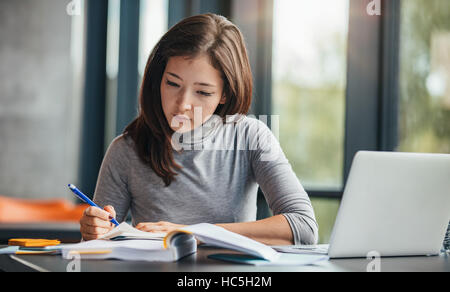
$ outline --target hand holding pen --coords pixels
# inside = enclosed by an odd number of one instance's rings
[[[84,240],[91,240],[96,239],[107,233],[116,226],[120,225],[114,218],[116,214],[112,206],[106,206],[102,209],[80,191],[73,185],[69,185],[69,189],[79,198],[91,206],[85,210],[84,214],[80,221],[80,230]]]

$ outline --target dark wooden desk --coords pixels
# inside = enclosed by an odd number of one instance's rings
[[[366,259],[347,259],[333,260],[312,266],[294,267],[290,266],[282,267],[258,267],[234,264],[213,260],[206,257],[210,254],[228,252],[223,250],[212,248],[200,247],[197,253],[182,259],[174,263],[128,262],[112,260],[103,261],[95,260],[82,260],[80,267],[82,272],[197,272],[366,272],[370,261]],[[441,256],[427,257],[416,257],[382,258],[380,268],[382,272],[450,272],[450,263],[448,255],[442,254]],[[64,260],[59,256],[18,255],[14,255],[13,258],[9,255],[0,255],[0,270],[5,271],[38,271],[65,272],[70,261]]]
[[[81,241],[80,227],[78,223],[29,223],[25,224],[0,224],[0,244],[7,244],[9,238],[39,238],[58,239],[65,243],[72,243]]]

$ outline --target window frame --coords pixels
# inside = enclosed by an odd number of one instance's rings
[[[360,150],[387,151],[394,151],[398,142],[398,90],[400,6],[400,0],[381,0],[382,10],[381,16],[369,16],[365,8],[374,0],[350,0],[349,27],[347,61],[346,113],[344,151],[344,189],[354,155]],[[169,0],[168,23],[170,27],[182,19],[191,15],[209,12],[220,14],[229,18],[243,30],[250,56],[254,77],[254,102],[250,113],[257,115],[272,115],[272,68],[273,14],[274,0]],[[106,96],[104,83],[106,72],[106,45],[108,0],[103,0],[87,1],[87,24],[85,86],[81,153],[80,158],[80,186],[89,193],[93,193],[97,176],[104,153],[105,118]],[[118,87],[117,128],[118,133],[136,115],[137,99],[128,98],[137,95],[138,69],[137,63],[139,34],[139,0],[121,1],[120,46],[120,58]],[[311,197],[340,199],[344,190],[327,190],[307,190]],[[258,17],[249,19],[247,14],[256,12]]]
[[[381,0],[381,16],[371,16],[366,13],[366,7],[373,1],[369,0],[351,0],[349,30],[348,71],[346,112],[344,183],[347,181],[353,159],[356,153],[361,150],[376,151],[394,151],[398,142],[398,89],[400,12],[400,0]],[[364,62],[364,66],[359,65]]]
[[[398,142],[398,106],[399,30],[400,0],[381,0],[381,15],[370,16],[367,12],[367,7],[373,0],[350,0],[349,27],[347,57],[347,76],[344,151],[344,166],[343,188],[339,190],[306,190],[311,198],[325,198],[338,199],[342,198],[346,183],[354,156],[360,150],[379,151],[394,151]],[[271,94],[262,96],[254,102],[263,104],[255,107],[271,109],[272,98]],[[272,74],[270,72],[262,73],[258,72],[255,76]],[[266,44],[268,40],[262,40],[260,42]],[[250,43],[249,51],[254,44]],[[266,110],[265,114],[272,114]],[[259,68],[260,71],[266,68]],[[275,0],[266,0],[272,2]]]
[[[138,109],[139,67],[138,69],[139,46],[140,18],[140,0],[129,0],[120,2],[120,25],[119,48],[119,63],[117,91],[116,120],[116,137],[124,131],[125,127],[133,121],[137,117]]]
[[[226,17],[230,17],[231,1],[229,0],[169,0],[168,23],[169,28],[185,18],[191,16],[210,12],[222,15]]]
[[[80,142],[81,143],[78,170],[78,184],[81,189],[92,198],[95,190],[99,170],[103,159],[104,151],[105,120],[106,114],[106,68],[107,34],[108,0],[98,0],[94,1],[86,1],[86,21],[85,28],[86,32],[84,66],[84,86],[82,116],[82,122]]]

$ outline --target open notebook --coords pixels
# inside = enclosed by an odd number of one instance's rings
[[[74,256],[78,256],[82,259],[113,259],[133,261],[152,261],[171,262],[176,261],[183,257],[196,252],[197,248],[196,239],[189,235],[178,236],[172,239],[166,247],[163,240],[167,234],[165,233],[150,233],[141,231],[133,227],[126,223],[122,223],[117,227],[97,240],[87,241],[76,244],[62,245],[61,250],[63,258],[72,260]]]
[[[186,227],[169,233],[164,240],[166,247],[170,244],[171,239],[183,233],[190,234],[194,236],[203,243],[214,246],[240,252],[240,253],[229,252],[209,255],[208,258],[242,264],[261,266],[298,266],[311,265],[328,259],[328,256],[307,254],[290,254],[280,253],[271,247],[241,235],[229,231],[215,225],[203,223]]]
[[[127,224],[123,223],[100,239],[72,245],[62,245],[62,256],[67,259],[72,259],[74,255],[78,255],[83,259],[112,259],[142,261],[151,261],[174,262],[197,251],[197,240],[205,244],[240,252],[240,254],[230,253],[210,256],[211,258],[253,265],[307,265],[326,259],[322,256],[306,255],[290,255],[280,254],[271,247],[241,235],[229,231],[215,225],[205,223],[193,225],[178,229],[167,234],[158,234],[142,232]]]
[[[100,238],[106,240],[127,240],[136,239],[159,240],[163,240],[167,233],[154,233],[144,232],[137,229],[124,222]]]
[[[100,240],[96,240],[84,242],[77,244],[63,246],[61,251],[63,259],[72,259],[77,256],[81,259],[115,259],[129,261],[146,261],[171,262],[176,261],[188,255],[195,253],[197,249],[197,245],[196,240],[187,235],[173,240],[168,248],[164,248],[163,241],[145,240],[128,240],[122,241]]]

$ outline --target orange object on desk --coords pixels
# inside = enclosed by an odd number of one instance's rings
[[[8,241],[8,245],[10,246],[31,247],[38,247],[55,246],[60,244],[62,243],[58,240],[38,239],[11,239]]]
[[[76,205],[64,199],[44,200],[21,199],[4,197],[0,196],[0,223],[23,223],[58,222],[78,222],[81,218],[85,209],[90,206],[86,204],[80,205]]]

